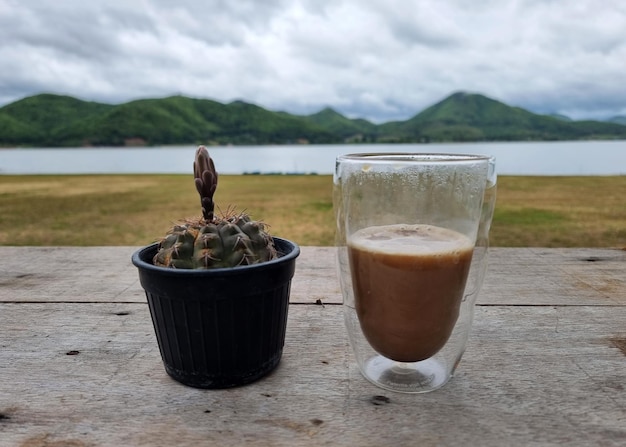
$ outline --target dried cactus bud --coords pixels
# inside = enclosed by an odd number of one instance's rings
[[[194,163],[194,176],[196,189],[200,195],[203,217],[208,221],[212,221],[214,214],[214,204],[213,197],[217,187],[218,175],[213,162],[205,146],[199,146],[196,152]]]

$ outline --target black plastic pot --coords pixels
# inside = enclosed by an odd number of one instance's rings
[[[143,248],[132,254],[132,263],[138,267],[140,282],[145,291],[165,371],[174,379],[186,385],[201,388],[226,388],[250,383],[266,375],[277,366],[281,358],[285,337],[291,280],[295,271],[295,261],[301,249],[294,242],[274,237],[279,257],[271,261],[248,266],[203,270],[172,269],[153,265],[152,260],[157,250],[157,243]]]

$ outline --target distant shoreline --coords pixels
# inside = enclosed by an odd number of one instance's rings
[[[626,142],[626,137],[618,138],[586,139],[588,138],[557,140],[494,140],[472,141],[448,141],[426,142],[399,142],[381,143],[377,142],[365,143],[330,143],[308,144],[271,143],[254,145],[244,144],[205,145],[208,149],[215,148],[228,148],[253,149],[267,147],[301,147],[305,148],[314,146],[329,147],[333,146],[360,147],[389,146],[387,145],[400,146],[414,145],[423,146],[433,146],[445,144],[452,145],[483,144],[489,144],[544,143],[548,144],[552,143],[609,142]],[[197,143],[171,143],[173,144],[137,145],[101,145],[77,146],[0,146],[0,150],[30,150],[34,149],[38,150],[47,149],[55,150],[62,149],[67,150],[106,149],[134,149],[187,148],[191,147],[196,148],[202,144]]]

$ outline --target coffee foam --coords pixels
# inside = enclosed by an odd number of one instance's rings
[[[358,249],[379,253],[403,255],[418,255],[427,254],[433,256],[455,254],[473,249],[473,243],[468,237],[456,231],[436,226],[419,224],[397,224],[391,225],[367,227],[356,232],[348,238],[348,245]]]

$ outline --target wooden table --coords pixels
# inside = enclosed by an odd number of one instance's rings
[[[443,389],[424,395],[406,395],[385,391],[370,384],[359,373],[347,341],[336,274],[334,248],[303,247],[293,282],[286,346],[280,366],[269,376],[249,386],[226,390],[200,390],[182,386],[168,377],[162,366],[145,298],[130,258],[136,247],[0,247],[0,446],[258,445],[487,446],[521,445],[626,446],[626,251],[607,249],[492,248],[488,272],[476,311],[475,326],[458,373]]]

